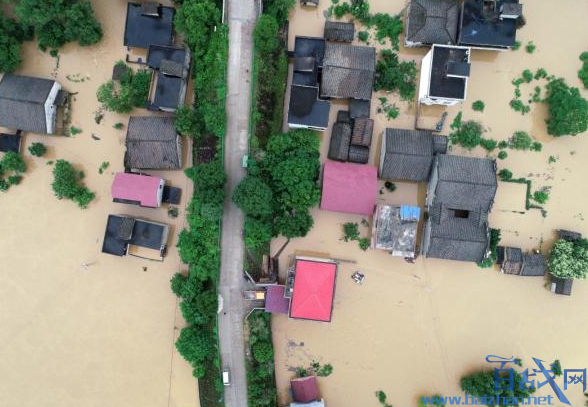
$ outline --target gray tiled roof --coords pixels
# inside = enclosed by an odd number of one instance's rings
[[[447,0],[412,0],[409,6],[406,39],[407,42],[430,44],[455,44],[457,40],[458,23],[460,13],[457,1]]]
[[[489,211],[493,202],[497,187],[495,162],[491,159],[458,156],[441,154],[436,156],[438,167],[438,182],[435,191],[435,201],[442,204],[448,204],[457,209],[465,209],[469,210],[478,209]]]
[[[508,274],[520,275],[523,262],[523,254],[521,248],[507,247],[498,247],[497,249],[499,262],[501,265],[501,269],[503,273]]]
[[[165,116],[132,116],[129,121],[126,140],[127,152],[125,158],[125,165],[128,168],[145,169],[177,169],[181,168],[181,152],[179,136],[174,127],[174,118]]]
[[[325,49],[322,80],[321,97],[339,98],[370,99],[372,92],[376,61],[375,48],[371,47],[363,47],[344,44],[327,43]]]
[[[380,178],[395,180],[404,180],[420,182],[427,180],[430,174],[431,167],[434,157],[434,140],[431,132],[387,128],[385,135],[385,151],[383,155],[383,161],[380,165]]]
[[[44,108],[44,104],[55,82],[54,80],[16,75],[6,74],[0,82],[0,125],[7,128],[16,129],[38,133],[47,133],[46,116]]]
[[[520,276],[544,276],[547,271],[548,267],[547,260],[542,254],[529,253],[523,255],[523,264]]]
[[[184,78],[185,76],[184,64],[176,61],[166,59],[161,61],[160,67],[160,71],[164,74],[169,76],[173,76],[179,78]]]
[[[370,147],[372,139],[374,123],[373,119],[365,118],[359,118],[354,120],[353,128],[352,133],[352,144],[361,146]]]
[[[346,22],[330,21],[326,21],[324,29],[324,39],[331,41],[353,42],[355,32],[354,23]]]
[[[561,278],[551,275],[552,285],[552,291],[557,294],[564,295],[571,295],[573,283],[573,279],[569,278]]]
[[[347,161],[349,156],[349,150],[351,139],[351,128],[350,124],[344,123],[336,123],[333,125],[329,147],[328,156],[329,159],[341,161]]]
[[[370,151],[368,147],[354,145],[350,145],[349,150],[349,161],[354,163],[363,164],[367,164],[369,160],[369,151]]]
[[[430,227],[430,237],[427,250],[426,257],[438,258],[452,260],[478,262],[482,261],[485,257],[488,246],[488,237],[487,212],[481,211],[472,211],[467,219],[459,218],[452,215],[451,209],[440,204],[434,204],[429,214],[428,226]]]

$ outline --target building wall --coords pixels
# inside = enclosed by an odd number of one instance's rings
[[[61,85],[57,82],[54,82],[53,86],[46,100],[44,105],[46,124],[46,129],[47,134],[54,134],[56,130],[56,119],[57,113],[56,98],[58,93],[61,89]]]
[[[430,78],[432,66],[432,62],[433,50],[431,49],[423,58],[421,64],[421,69],[419,85],[419,102],[429,104],[425,102],[427,100],[429,93],[430,82]]]

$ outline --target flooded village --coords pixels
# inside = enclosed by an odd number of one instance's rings
[[[288,67],[287,81],[275,104],[284,108],[277,120],[286,136],[276,146],[312,156],[313,141],[303,132],[289,140],[287,132],[310,130],[317,136],[320,167],[295,173],[308,190],[310,226],[294,216],[298,230],[288,237],[274,226],[266,240],[252,251],[251,213],[269,206],[276,212],[276,190],[244,209],[238,198],[239,183],[267,170],[279,154],[259,139],[258,84],[260,43],[253,46],[254,24],[279,2],[246,0],[137,2],[92,0],[93,13],[103,29],[103,39],[90,47],[68,42],[55,53],[41,51],[35,41],[24,41],[20,68],[0,80],[0,137],[16,141],[27,168],[20,183],[0,194],[3,214],[0,260],[0,406],[174,406],[229,407],[422,406],[422,397],[464,395],[463,377],[499,366],[485,359],[494,354],[532,371],[538,358],[548,364],[558,359],[564,369],[587,369],[588,355],[582,341],[588,334],[588,286],[584,280],[552,277],[548,256],[559,238],[571,244],[588,235],[584,173],[588,156],[588,135],[554,137],[548,133],[545,86],[560,77],[587,99],[588,93],[578,76],[581,53],[588,51],[587,2],[534,0],[369,0],[369,13],[400,17],[403,25],[396,50],[391,34],[378,38],[377,29],[362,23],[340,0],[296,0],[279,25]],[[57,113],[57,132],[24,128],[27,117],[6,113],[6,100],[17,99],[34,87],[30,78],[44,78],[50,99],[67,100],[66,114]],[[113,79],[115,87],[142,70],[150,72],[147,104],[119,114],[98,101],[101,85]],[[188,7],[207,2],[217,4],[210,23],[196,27],[210,35],[198,46],[211,48],[228,28],[228,54],[202,51],[185,39],[191,30],[177,27]],[[80,181],[96,194],[90,203],[54,198],[54,168],[59,159],[71,162]],[[414,63],[415,92],[406,97],[376,82],[380,60]],[[183,134],[177,119],[183,106],[196,106],[204,100],[218,108]],[[211,139],[214,118],[225,115],[228,121],[220,126],[209,157],[202,159],[196,144]],[[209,94],[194,79],[225,63],[229,72],[203,81],[219,87]],[[471,121],[481,130],[476,147],[455,135]],[[586,403],[582,384],[566,386],[565,395],[573,407]],[[224,163],[225,176],[203,170],[210,163]],[[41,142],[48,150],[37,158],[28,147]],[[200,248],[208,238],[219,247],[212,254]],[[543,385],[532,396],[552,396],[552,387]],[[3,4],[2,11],[14,18],[12,8]],[[514,147],[519,136],[527,147]]]

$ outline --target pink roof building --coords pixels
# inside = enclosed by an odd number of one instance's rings
[[[114,178],[111,191],[114,202],[133,204],[148,207],[158,207],[161,205],[165,180],[157,177],[150,176],[131,173],[117,173]]]
[[[319,395],[316,377],[314,376],[306,376],[308,377],[295,378],[290,381],[293,395],[294,401],[298,403],[309,403],[319,399]]]
[[[266,287],[265,311],[267,312],[281,314],[288,314],[290,302],[289,298],[285,297],[285,285],[270,285]]]
[[[373,214],[377,195],[377,167],[352,163],[346,163],[331,161],[327,161],[324,166],[323,175],[322,197],[321,202],[320,209],[329,211],[349,213],[370,216]]]
[[[337,269],[337,264],[329,260],[318,260],[302,258],[296,258],[295,272],[289,316],[292,318],[303,319],[327,322],[331,321],[335,288]]]

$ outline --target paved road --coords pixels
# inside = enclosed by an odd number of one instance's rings
[[[227,130],[224,155],[225,165],[228,180],[226,189],[227,195],[224,204],[222,235],[221,273],[219,290],[224,302],[223,311],[219,317],[219,337],[222,368],[229,367],[231,374],[231,385],[225,388],[225,407],[247,407],[247,390],[243,328],[246,306],[242,293],[245,287],[245,281],[242,275],[244,246],[242,234],[244,218],[243,212],[232,203],[231,195],[234,188],[247,173],[242,167],[242,158],[248,151],[248,130],[250,102],[250,72],[252,64],[252,35],[256,11],[254,0],[228,0],[229,49],[227,113]]]

